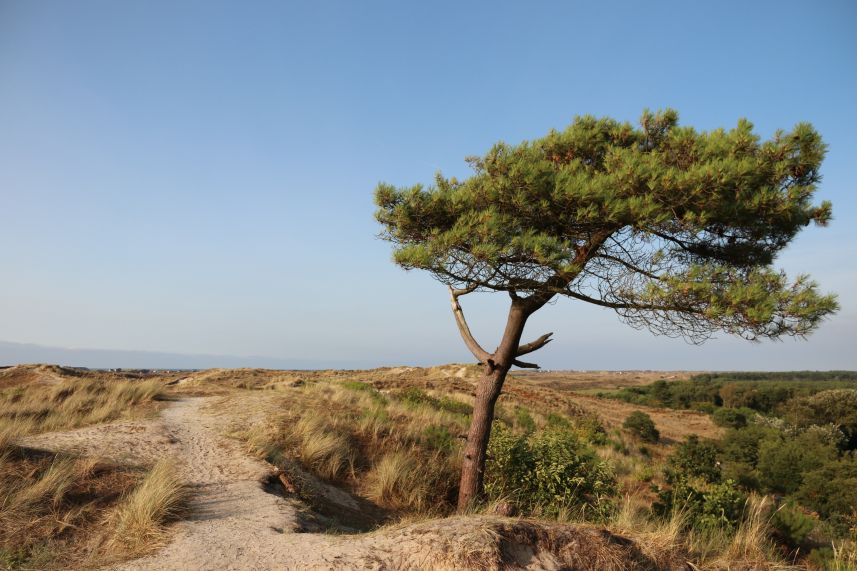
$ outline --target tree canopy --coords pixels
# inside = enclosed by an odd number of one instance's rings
[[[734,129],[703,132],[679,125],[676,111],[644,112],[638,127],[608,118],[578,117],[563,131],[552,131],[542,138],[515,145],[497,143],[485,156],[467,158],[475,174],[462,181],[437,175],[433,186],[398,187],[381,183],[375,191],[376,217],[383,227],[382,236],[394,244],[394,261],[406,269],[424,269],[460,293],[479,290],[506,291],[537,309],[557,294],[612,309],[629,325],[698,342],[720,329],[750,340],[806,335],[837,307],[835,296],[820,294],[816,284],[803,274],[792,281],[771,266],[777,255],[808,223],[824,225],[831,219],[831,203],[813,203],[826,146],[812,126],[803,122],[762,142],[749,121],[741,120]]]

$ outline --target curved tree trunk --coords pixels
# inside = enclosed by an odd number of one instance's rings
[[[477,383],[473,415],[464,452],[458,499],[458,511],[464,511],[482,495],[486,456],[495,406],[508,372],[516,358],[522,333],[529,313],[524,304],[515,299],[512,303],[503,337],[500,344],[485,366],[485,373]]]

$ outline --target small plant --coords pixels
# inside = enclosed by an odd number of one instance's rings
[[[626,418],[623,424],[624,428],[645,442],[655,443],[659,441],[659,432],[656,428],[654,422],[648,414],[641,411],[634,411]]]
[[[432,425],[425,428],[423,432],[423,443],[430,448],[445,451],[451,451],[455,443],[455,439],[446,426]]]
[[[372,385],[370,383],[358,381],[344,381],[342,386],[350,390],[367,394],[377,403],[382,405],[387,404],[387,399]]]
[[[472,414],[472,406],[448,397],[437,398],[432,396],[417,388],[411,388],[406,389],[398,396],[406,405],[413,408],[423,406],[445,411],[455,414],[466,415]]]

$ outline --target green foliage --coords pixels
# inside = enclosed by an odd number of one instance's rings
[[[784,411],[784,419],[798,427],[806,427],[814,425],[834,424],[843,434],[842,445],[844,449],[849,450],[857,449],[857,389],[836,389],[819,392],[813,395],[795,399],[789,402]]]
[[[838,527],[840,531],[845,532],[850,528],[857,528],[857,460],[851,452],[840,459],[829,461],[815,469],[804,474],[800,488],[795,496],[801,504],[815,511]]]
[[[781,541],[792,548],[798,548],[806,544],[807,539],[815,527],[816,520],[802,511],[794,503],[790,503],[783,506],[775,512],[771,519],[771,524],[778,534]]]
[[[806,334],[838,306],[833,296],[823,296],[805,275],[792,282],[769,267],[776,255],[809,223],[827,224],[832,205],[812,203],[826,146],[817,132],[805,123],[762,142],[750,123],[742,119],[734,129],[703,132],[679,125],[676,111],[644,111],[638,127],[607,118],[577,117],[567,129],[518,145],[496,144],[486,155],[467,159],[475,173],[463,182],[437,174],[434,186],[397,187],[381,183],[375,191],[376,218],[383,225],[383,236],[394,244],[394,261],[405,269],[425,269],[444,283],[536,295],[545,300],[557,294],[614,308],[628,324],[700,340],[718,329],[750,339]]]
[[[784,494],[794,493],[801,485],[804,473],[820,467],[837,456],[835,446],[822,441],[813,434],[803,433],[794,438],[784,435],[763,440],[760,444],[757,468],[760,483],[764,490]]]
[[[369,383],[357,381],[342,381],[342,386],[350,390],[368,394],[377,404],[382,405],[387,404],[387,399],[374,387]]]
[[[572,428],[572,424],[570,420],[566,417],[562,415],[551,412],[546,417],[547,426],[555,428],[566,429]]]
[[[751,381],[755,382],[764,381],[785,381],[789,382],[800,381],[826,382],[835,381],[857,382],[857,371],[781,371],[765,372],[753,371],[751,372],[717,372],[696,374],[691,377],[691,381]]]
[[[528,434],[534,432],[536,428],[536,423],[529,411],[523,407],[519,406],[515,408],[515,424],[523,432]]]
[[[721,479],[721,470],[717,459],[718,451],[717,446],[711,441],[699,439],[697,435],[690,435],[685,442],[679,445],[668,459],[665,475],[668,483],[674,484],[689,478],[697,478],[707,483],[718,483]]]
[[[744,380],[751,373],[736,373],[737,380],[732,380],[724,374],[697,375],[686,381],[656,381],[648,385],[624,388],[618,391],[605,393],[603,396],[641,405],[712,411],[716,413],[719,407],[734,409],[743,414],[750,420],[753,416],[752,412],[773,413],[792,399],[811,396],[821,392],[839,389],[857,389],[857,378],[846,372],[829,373],[789,373],[796,378],[792,379],[784,373],[752,373],[760,378]],[[817,422],[825,413],[821,411],[826,406],[820,401],[792,411],[796,422]],[[847,420],[847,412],[854,409],[844,406],[838,415]]]
[[[516,434],[501,423],[495,421],[489,446],[485,477],[485,493],[492,499],[511,498],[524,511],[554,515],[562,509],[590,509],[600,514],[606,514],[611,507],[610,497],[616,493],[616,482],[608,467],[572,431],[554,426],[528,435]]]
[[[651,418],[647,413],[640,411],[634,411],[626,418],[623,424],[624,428],[645,442],[658,442],[660,434]]]
[[[448,397],[443,397],[439,398],[432,396],[417,388],[412,387],[403,391],[399,394],[399,398],[407,405],[413,407],[425,406],[439,410],[443,410],[454,414],[467,415],[472,414],[473,409],[471,405],[456,400]]]
[[[653,507],[656,513],[665,516],[678,511],[684,514],[687,526],[696,529],[736,529],[741,520],[747,497],[736,488],[735,483],[729,480],[718,483],[713,483],[691,478],[683,478],[673,483],[672,488],[660,491],[659,500]]]
[[[712,529],[716,528],[735,529],[740,522],[747,497],[738,490],[735,480],[723,479],[720,464],[717,459],[718,450],[714,442],[701,440],[693,434],[674,451],[668,459],[665,477],[671,488],[659,490],[659,500],[654,506],[655,512],[665,516],[678,511],[684,514],[687,524],[692,527]]]
[[[756,414],[753,410],[745,408],[717,408],[712,415],[712,420],[719,426],[730,428],[742,428],[748,425],[749,420]]]
[[[425,428],[423,432],[423,436],[422,440],[425,445],[436,450],[450,451],[454,448],[455,438],[445,426],[432,425]]]

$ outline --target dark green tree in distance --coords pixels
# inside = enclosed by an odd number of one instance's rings
[[[559,295],[614,310],[628,325],[700,343],[719,330],[751,340],[806,336],[837,308],[835,296],[819,294],[816,284],[803,274],[792,281],[771,266],[776,256],[809,222],[824,225],[831,219],[831,204],[812,202],[826,146],[810,124],[800,123],[789,132],[780,131],[762,142],[750,122],[742,119],[734,129],[703,132],[679,125],[676,111],[643,112],[639,127],[607,118],[577,117],[567,129],[516,146],[498,143],[483,157],[467,158],[475,174],[462,181],[437,175],[433,186],[396,187],[381,183],[375,191],[376,217],[383,227],[382,236],[394,244],[394,261],[404,269],[425,269],[449,288],[453,313],[464,342],[485,370],[476,387],[475,406],[464,454],[459,500],[461,510],[481,494],[486,452],[495,405],[510,367],[538,367],[520,359],[549,343],[550,333],[522,345],[521,338],[528,317]],[[463,295],[478,291],[509,293],[511,303],[502,340],[493,352],[486,351],[471,334],[459,301]]]

